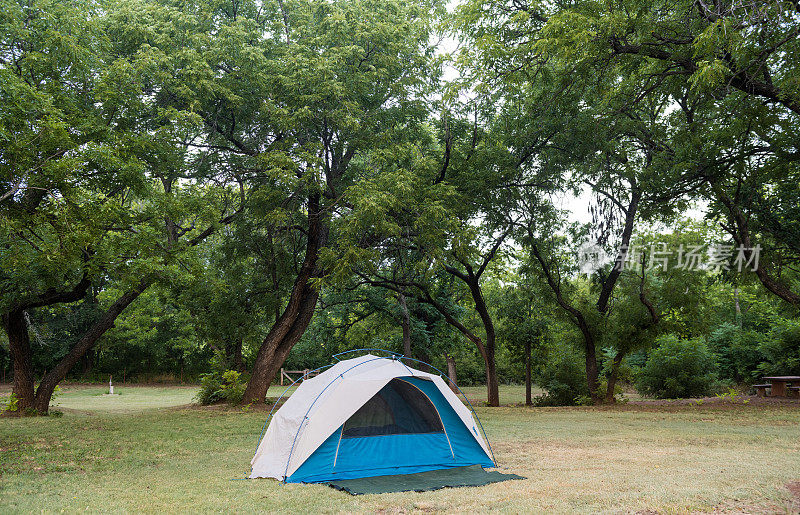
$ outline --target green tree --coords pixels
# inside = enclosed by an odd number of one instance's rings
[[[14,393],[20,410],[47,413],[53,389],[99,340],[125,308],[161,276],[177,266],[182,252],[200,242],[233,216],[227,189],[205,187],[197,184],[179,185],[189,163],[195,159],[179,141],[197,128],[196,119],[162,105],[155,94],[153,55],[125,54],[126,39],[115,37],[122,28],[111,5],[50,2],[8,3],[3,5],[2,78],[2,175],[0,281],[2,319],[14,364]],[[113,281],[120,294],[106,301],[96,319],[42,379],[35,390],[27,316],[30,310],[84,301],[91,286]]]
[[[569,60],[577,71],[598,76],[616,68],[626,71],[621,82],[605,95],[612,98],[627,89],[642,93],[629,99],[631,106],[645,101],[653,92],[662,92],[676,108],[669,118],[671,141],[666,145],[661,167],[673,167],[676,185],[684,185],[706,196],[726,221],[726,228],[736,245],[744,248],[745,257],[753,259],[756,243],[763,249],[760,265],[754,272],[766,289],[795,306],[800,302],[796,289],[797,276],[791,269],[797,258],[796,203],[791,200],[797,184],[797,147],[800,110],[798,21],[796,2],[748,3],[721,1],[712,3],[687,1],[674,3],[665,11],[661,2],[638,1],[578,2],[544,14],[546,22],[533,46],[541,52]]]
[[[115,128],[113,107],[104,102],[108,76],[102,60],[108,50],[98,23],[101,8],[94,4],[67,4],[56,2],[19,3],[5,2],[2,9],[2,108],[0,112],[2,130],[0,195],[2,262],[0,269],[3,326],[8,336],[14,367],[14,390],[20,409],[46,413],[52,390],[48,384],[35,391],[26,311],[81,300],[103,269],[121,265],[116,256],[124,252],[125,240],[109,235],[115,227],[123,231],[140,223],[141,217],[125,208],[122,194],[137,194],[147,189],[141,165],[131,158],[130,146]],[[82,352],[75,352],[50,371],[48,382],[59,379],[57,370],[68,369]],[[128,297],[120,299],[120,304],[128,304]],[[116,248],[108,243],[117,238]]]
[[[388,157],[412,151],[414,138],[419,134],[429,111],[423,100],[436,76],[429,39],[434,21],[430,8],[439,9],[436,5],[382,1],[307,2],[289,5],[278,23],[282,23],[286,40],[285,45],[275,45],[282,58],[270,73],[279,77],[274,103],[290,116],[279,132],[292,161],[288,198],[307,214],[306,220],[297,225],[306,240],[305,254],[282,313],[265,338],[256,354],[253,372],[244,395],[244,402],[262,401],[270,384],[293,346],[300,340],[312,318],[319,296],[319,279],[328,273],[318,260],[320,253],[338,237],[331,225],[331,220],[346,216],[350,208],[341,198],[348,186],[385,171],[380,166]],[[274,108],[272,103],[265,103],[257,110],[265,119]],[[260,83],[259,75],[250,79]]]

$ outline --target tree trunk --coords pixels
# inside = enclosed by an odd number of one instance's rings
[[[595,345],[594,344],[594,338],[588,341],[585,340],[585,365],[587,377],[587,385],[589,389],[590,397],[593,404],[597,405],[602,404],[602,398],[599,391],[599,368],[597,362]]]
[[[242,352],[243,342],[240,338],[235,346],[233,360],[236,371],[242,372],[246,371],[246,367],[243,360],[243,354]]]
[[[612,365],[610,373],[607,380],[607,388],[605,396],[605,402],[608,404],[612,404],[616,402],[615,395],[615,388],[619,373],[619,369],[624,355],[622,351],[617,352],[612,361]]]
[[[587,379],[587,385],[592,403],[596,405],[602,404],[603,398],[600,392],[599,379],[599,368],[596,353],[595,336],[585,318],[577,309],[573,314],[577,313],[581,316],[576,316],[575,321],[582,334],[584,342],[585,367]]]
[[[246,370],[243,360],[242,352],[243,342],[243,338],[238,338],[231,343],[226,344],[225,350],[226,358],[226,366],[236,371],[243,372]]]
[[[479,315],[483,324],[486,334],[484,358],[486,367],[487,389],[487,405],[495,407],[499,406],[499,388],[498,379],[496,371],[495,346],[495,329],[479,284],[479,277],[473,276],[471,281],[468,283],[475,304],[475,308]]]
[[[304,260],[294,284],[286,308],[267,334],[258,351],[251,376],[243,397],[242,403],[264,402],[268,389],[292,348],[300,339],[310,323],[318,300],[319,292],[312,284],[312,279],[320,275],[321,271],[317,269],[317,260],[320,248],[327,242],[328,229],[321,223],[320,196],[316,194],[309,197],[309,226]]]
[[[283,333],[281,324],[275,324],[266,337],[258,351],[250,380],[245,391],[242,402],[246,404],[256,402],[264,402],[269,388],[287,357],[292,348],[300,339],[309,325],[315,309],[319,293],[306,284],[302,295],[302,306],[289,322],[286,309],[281,317],[281,321],[285,324],[291,324],[287,332]]]
[[[452,317],[440,304],[434,302],[433,304],[449,323],[460,330],[467,338],[475,344],[480,354],[484,361],[486,374],[487,388],[487,405],[494,407],[499,406],[499,389],[498,380],[496,372],[495,353],[495,336],[494,327],[485,305],[479,287],[475,299],[476,309],[481,316],[486,332],[486,340],[485,342]]]
[[[400,293],[398,298],[401,311],[401,319],[402,335],[403,349],[404,357],[412,358],[411,349],[410,318],[407,306],[405,294]]]
[[[449,379],[448,384],[450,388],[454,393],[458,394],[457,377],[457,373],[455,360],[450,354],[446,354],[447,372]]]
[[[528,407],[532,405],[532,396],[531,373],[531,343],[530,339],[526,338],[524,347],[525,357],[525,392],[526,398],[525,403]]]
[[[9,340],[9,351],[13,368],[13,387],[12,392],[17,400],[18,411],[28,410],[33,407],[34,397],[34,383],[32,357],[28,328],[24,310],[18,309],[2,314],[2,323]]]
[[[487,352],[486,363],[487,393],[487,406],[498,407],[499,405],[499,386],[496,368],[495,351],[493,337],[490,345],[487,337],[487,343],[486,348]]]
[[[93,357],[91,353],[87,353],[81,360],[82,364],[81,371],[81,379],[85,380],[92,370],[93,369],[94,361]]]
[[[467,265],[467,274],[461,272],[449,266],[444,267],[449,273],[465,282],[469,289],[475,305],[475,309],[480,318],[486,333],[485,341],[471,331],[451,314],[448,309],[435,299],[428,290],[421,286],[417,286],[423,294],[417,300],[430,304],[442,315],[449,324],[458,330],[469,340],[474,343],[485,362],[487,383],[487,406],[499,407],[499,390],[495,359],[495,329],[480,287],[480,276],[499,246],[500,239],[476,274],[471,266]],[[374,284],[385,287],[386,283],[374,282]],[[397,293],[404,293],[398,289]],[[418,354],[422,349],[417,349]]]
[[[67,374],[83,357],[89,351],[93,348],[105,332],[112,328],[116,319],[123,311],[129,305],[145,291],[152,283],[151,279],[146,278],[133,288],[127,291],[114,302],[99,319],[70,350],[53,369],[44,375],[36,391],[33,408],[38,413],[44,415],[48,413],[50,403],[55,387],[65,378]]]

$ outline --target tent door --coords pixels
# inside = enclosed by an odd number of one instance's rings
[[[428,401],[433,408],[436,413],[442,427],[443,431],[448,443],[452,457],[455,458],[452,445],[448,436],[446,427],[443,421],[438,409],[428,395],[415,385],[407,381],[400,379],[396,379],[411,386],[421,393]]]

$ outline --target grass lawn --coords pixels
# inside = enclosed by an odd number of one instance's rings
[[[770,406],[717,403],[713,405],[595,408],[477,408],[502,468],[528,477],[523,481],[513,481],[476,488],[353,497],[321,485],[282,485],[272,480],[232,480],[246,474],[266,413],[230,409],[187,406],[196,391],[188,387],[117,387],[120,397],[102,397],[103,387],[67,388],[58,401],[64,417],[0,419],[0,512],[62,511],[173,512],[219,511],[370,512],[506,510],[511,512],[548,510],[561,512],[636,511],[678,512],[722,510],[753,512],[789,512],[800,509],[800,500],[793,498],[785,485],[800,481],[800,403]],[[521,387],[504,387],[500,394],[511,403],[525,395]]]
[[[198,387],[128,387],[117,385],[113,396],[105,395],[108,391],[108,386],[96,387],[65,387],[62,394],[56,397],[54,410],[69,411],[73,410],[96,414],[103,413],[133,413],[155,408],[160,408],[191,404],[198,391]]]

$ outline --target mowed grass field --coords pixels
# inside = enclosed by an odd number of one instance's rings
[[[800,402],[769,407],[731,402],[688,406],[622,406],[615,408],[477,408],[502,469],[526,476],[526,480],[505,482],[476,488],[445,489],[433,492],[372,495],[354,497],[323,485],[282,485],[272,480],[235,480],[247,474],[266,412],[188,405],[197,389],[182,387],[117,387],[119,397],[103,397],[104,387],[67,387],[57,401],[63,417],[0,419],[0,512],[131,512],[162,513],[228,511],[249,512],[419,512],[442,511],[470,512],[495,510],[513,512],[736,512],[793,513],[800,509],[800,500],[790,492],[800,486]],[[524,396],[520,387],[505,387],[500,396],[510,403]],[[478,398],[482,389],[469,389],[468,396]],[[269,393],[276,396],[281,389],[273,388]]]

